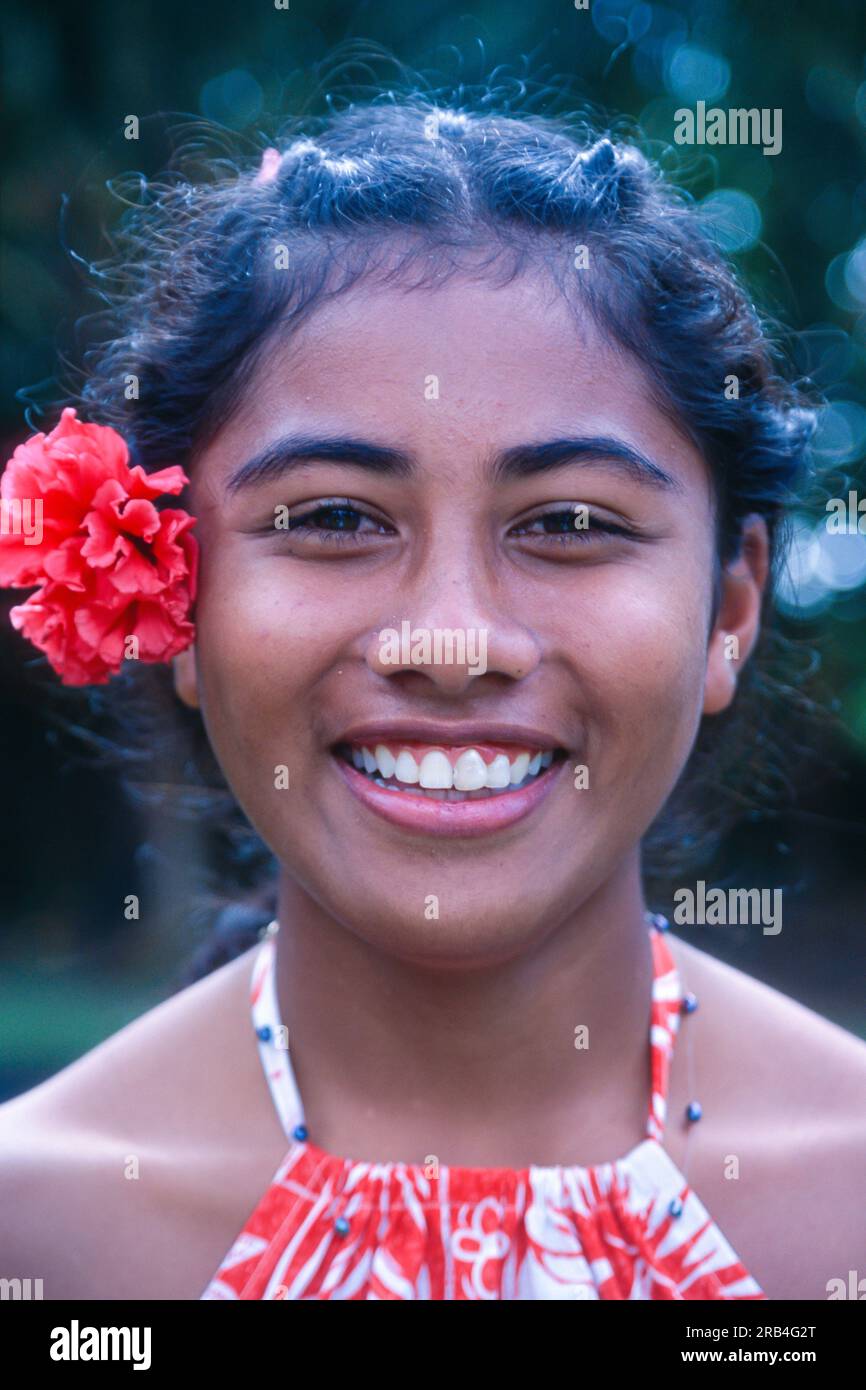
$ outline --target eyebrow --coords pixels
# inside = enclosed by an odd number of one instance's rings
[[[394,478],[410,479],[417,472],[416,464],[411,454],[376,442],[351,436],[325,436],[291,435],[274,441],[232,473],[226,486],[229,494],[282,477],[301,465],[312,462],[332,462],[363,469],[371,473]],[[492,480],[496,482],[514,481],[538,475],[576,462],[595,463],[628,476],[634,481],[666,490],[681,492],[683,487],[676,478],[633,446],[612,436],[576,436],[558,438],[544,442],[519,444],[494,455],[489,461]]]

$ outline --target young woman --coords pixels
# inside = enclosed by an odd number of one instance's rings
[[[178,699],[199,712],[227,783],[280,866],[274,923],[245,950],[2,1110],[1,1275],[42,1274],[48,1299],[824,1299],[866,1253],[866,1045],[839,1028],[687,944],[645,913],[641,844],[719,731],[729,731],[768,599],[782,513],[806,450],[811,418],[775,366],[756,311],[684,200],[636,149],[544,119],[441,110],[412,95],[332,115],[246,168],[205,185],[176,180],[133,214],[121,246],[131,284],[114,338],[91,363],[80,416],[116,429],[146,473],[182,464],[201,554],[191,646],[181,606],[160,610],[174,637],[147,650],[171,652]],[[49,633],[27,620],[58,668],[97,681],[106,625],[68,615],[98,581],[87,572]],[[99,550],[100,526],[89,521],[90,554],[103,577],[150,541]],[[728,766],[751,757],[735,738]]]

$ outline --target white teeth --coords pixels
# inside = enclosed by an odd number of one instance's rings
[[[496,756],[486,769],[484,786],[491,789],[503,789],[510,786],[510,764],[506,755],[501,754]]]
[[[469,749],[460,755],[454,767],[453,785],[456,790],[463,791],[472,791],[481,789],[488,785],[487,780],[487,767],[479,753],[474,749]]]
[[[421,763],[418,779],[422,788],[440,790],[451,790],[453,783],[453,772],[451,763],[443,752],[436,750],[431,750],[424,757]]]
[[[379,770],[383,777],[387,779],[394,776],[396,764],[396,760],[386,746],[380,744],[375,749],[375,759]]]
[[[513,786],[522,781],[527,774],[530,758],[528,753],[521,753],[510,765],[510,781]]]
[[[350,750],[353,767],[370,775],[381,785],[400,783],[401,787],[388,786],[388,790],[399,790],[404,786],[417,785],[434,794],[451,793],[471,793],[488,790],[497,791],[519,786],[551,765],[554,755],[552,750],[530,754],[523,751],[511,761],[505,753],[497,754],[488,765],[476,748],[465,748],[454,765],[440,748],[427,751],[419,764],[409,749],[401,749],[396,757],[386,745],[378,743],[373,750],[366,746],[352,746]]]
[[[395,765],[394,776],[399,782],[414,784],[419,782],[419,772],[418,765],[410,752],[404,749],[399,753]]]

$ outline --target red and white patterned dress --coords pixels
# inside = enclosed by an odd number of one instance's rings
[[[303,1111],[278,1010],[275,982],[276,927],[273,923],[254,960],[251,995],[253,1022],[268,1083],[290,1146],[267,1190],[202,1295],[205,1300],[348,1299],[363,1300],[760,1299],[765,1297],[662,1145],[669,1067],[683,1000],[676,968],[662,930],[650,926],[654,969],[650,1040],[651,1097],[645,1138],[621,1159],[586,1167],[471,1168],[440,1165],[434,1157],[424,1164],[358,1162],[323,1151],[293,1132],[303,1124]]]

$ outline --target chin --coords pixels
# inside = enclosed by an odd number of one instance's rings
[[[365,899],[367,906],[362,919],[357,918],[357,897],[349,913],[341,913],[335,904],[333,911],[346,928],[370,946],[406,963],[456,970],[492,967],[518,957],[534,947],[543,936],[545,915],[536,896],[531,903],[516,902],[497,884],[497,897],[510,903],[508,914],[490,908],[481,916],[471,907],[471,896],[456,891],[434,895],[427,883],[427,891],[407,893],[398,903]],[[408,900],[419,903],[418,912],[407,913]],[[438,918],[429,899],[438,896]],[[460,906],[449,909],[448,900]]]

